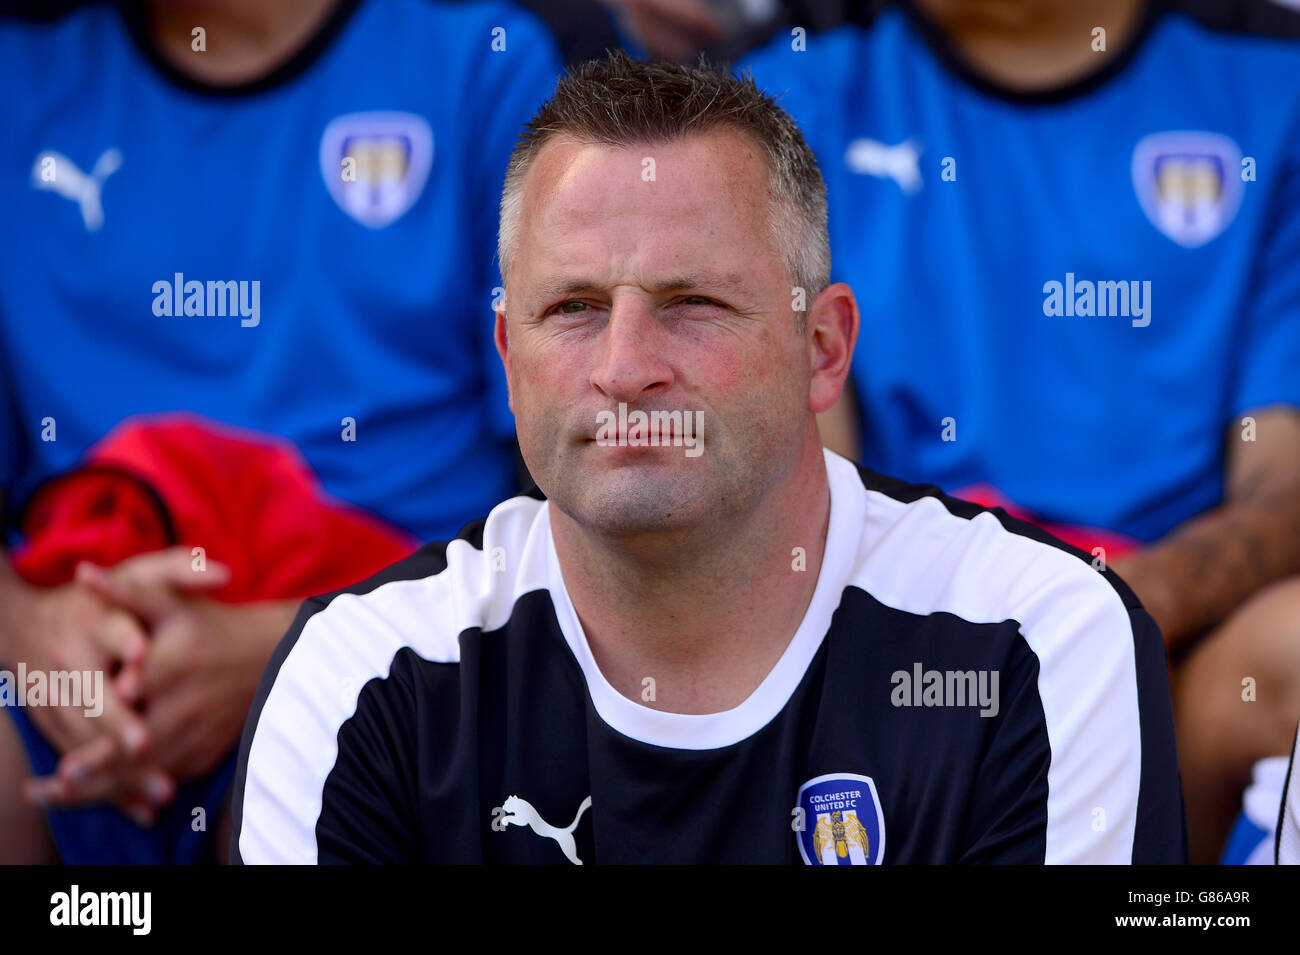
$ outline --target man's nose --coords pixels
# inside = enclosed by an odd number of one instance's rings
[[[602,332],[597,362],[591,377],[592,384],[610,399],[631,404],[649,393],[668,390],[673,382],[673,375],[665,355],[666,342],[664,330],[653,304],[638,298],[622,298],[612,305],[608,322]]]

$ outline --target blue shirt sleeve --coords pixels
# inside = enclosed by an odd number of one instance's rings
[[[1233,421],[1250,411],[1280,404],[1300,407],[1300,155],[1291,155],[1288,168],[1276,170],[1275,186],[1267,200],[1272,216],[1257,248],[1252,298],[1246,305],[1242,329],[1242,344],[1230,411]],[[1291,141],[1300,133],[1294,130]]]

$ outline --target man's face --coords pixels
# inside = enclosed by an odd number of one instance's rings
[[[796,328],[790,279],[770,230],[767,166],[757,146],[740,131],[718,130],[677,141],[618,148],[554,139],[541,149],[526,179],[517,242],[497,338],[506,366],[522,455],[538,485],[563,512],[594,531],[623,535],[690,527],[752,510],[765,490],[793,463],[809,414],[809,353]],[[698,448],[688,456],[680,435],[662,435],[660,448],[598,443],[605,412],[618,416],[620,402],[631,411],[681,411],[681,420],[703,421]]]

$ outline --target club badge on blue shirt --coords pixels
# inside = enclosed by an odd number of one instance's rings
[[[376,229],[389,225],[408,211],[419,197],[427,181],[433,159],[433,134],[428,122],[422,116],[401,112],[365,112],[338,116],[328,124],[322,137],[320,153],[322,173],[329,192],[343,211],[365,226]]]
[[[1219,134],[1191,131],[1171,131],[1148,135],[1138,142],[1132,158],[1132,177],[1140,205],[1151,222],[1170,239],[1186,248],[1195,248],[1212,240],[1228,226],[1236,214],[1242,197],[1241,151],[1233,140]]]
[[[872,865],[881,863],[884,855],[885,837],[883,813],[873,780],[869,777],[845,773],[818,776],[800,786],[796,805],[802,812],[795,834],[801,856],[806,864]]]

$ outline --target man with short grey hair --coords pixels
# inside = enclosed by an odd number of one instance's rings
[[[1039,530],[995,512],[859,468],[822,448],[816,418],[838,399],[859,329],[853,290],[828,281],[824,184],[796,126],[753,82],[709,69],[635,62],[617,54],[566,76],[526,129],[511,163],[502,205],[500,255],[507,293],[495,320],[522,452],[539,490],[504,502],[453,541],[432,545],[351,590],[310,600],[272,659],[243,734],[231,858],[242,862],[721,863],[1179,862],[1187,854],[1163,648],[1157,628],[1122,581]]]

